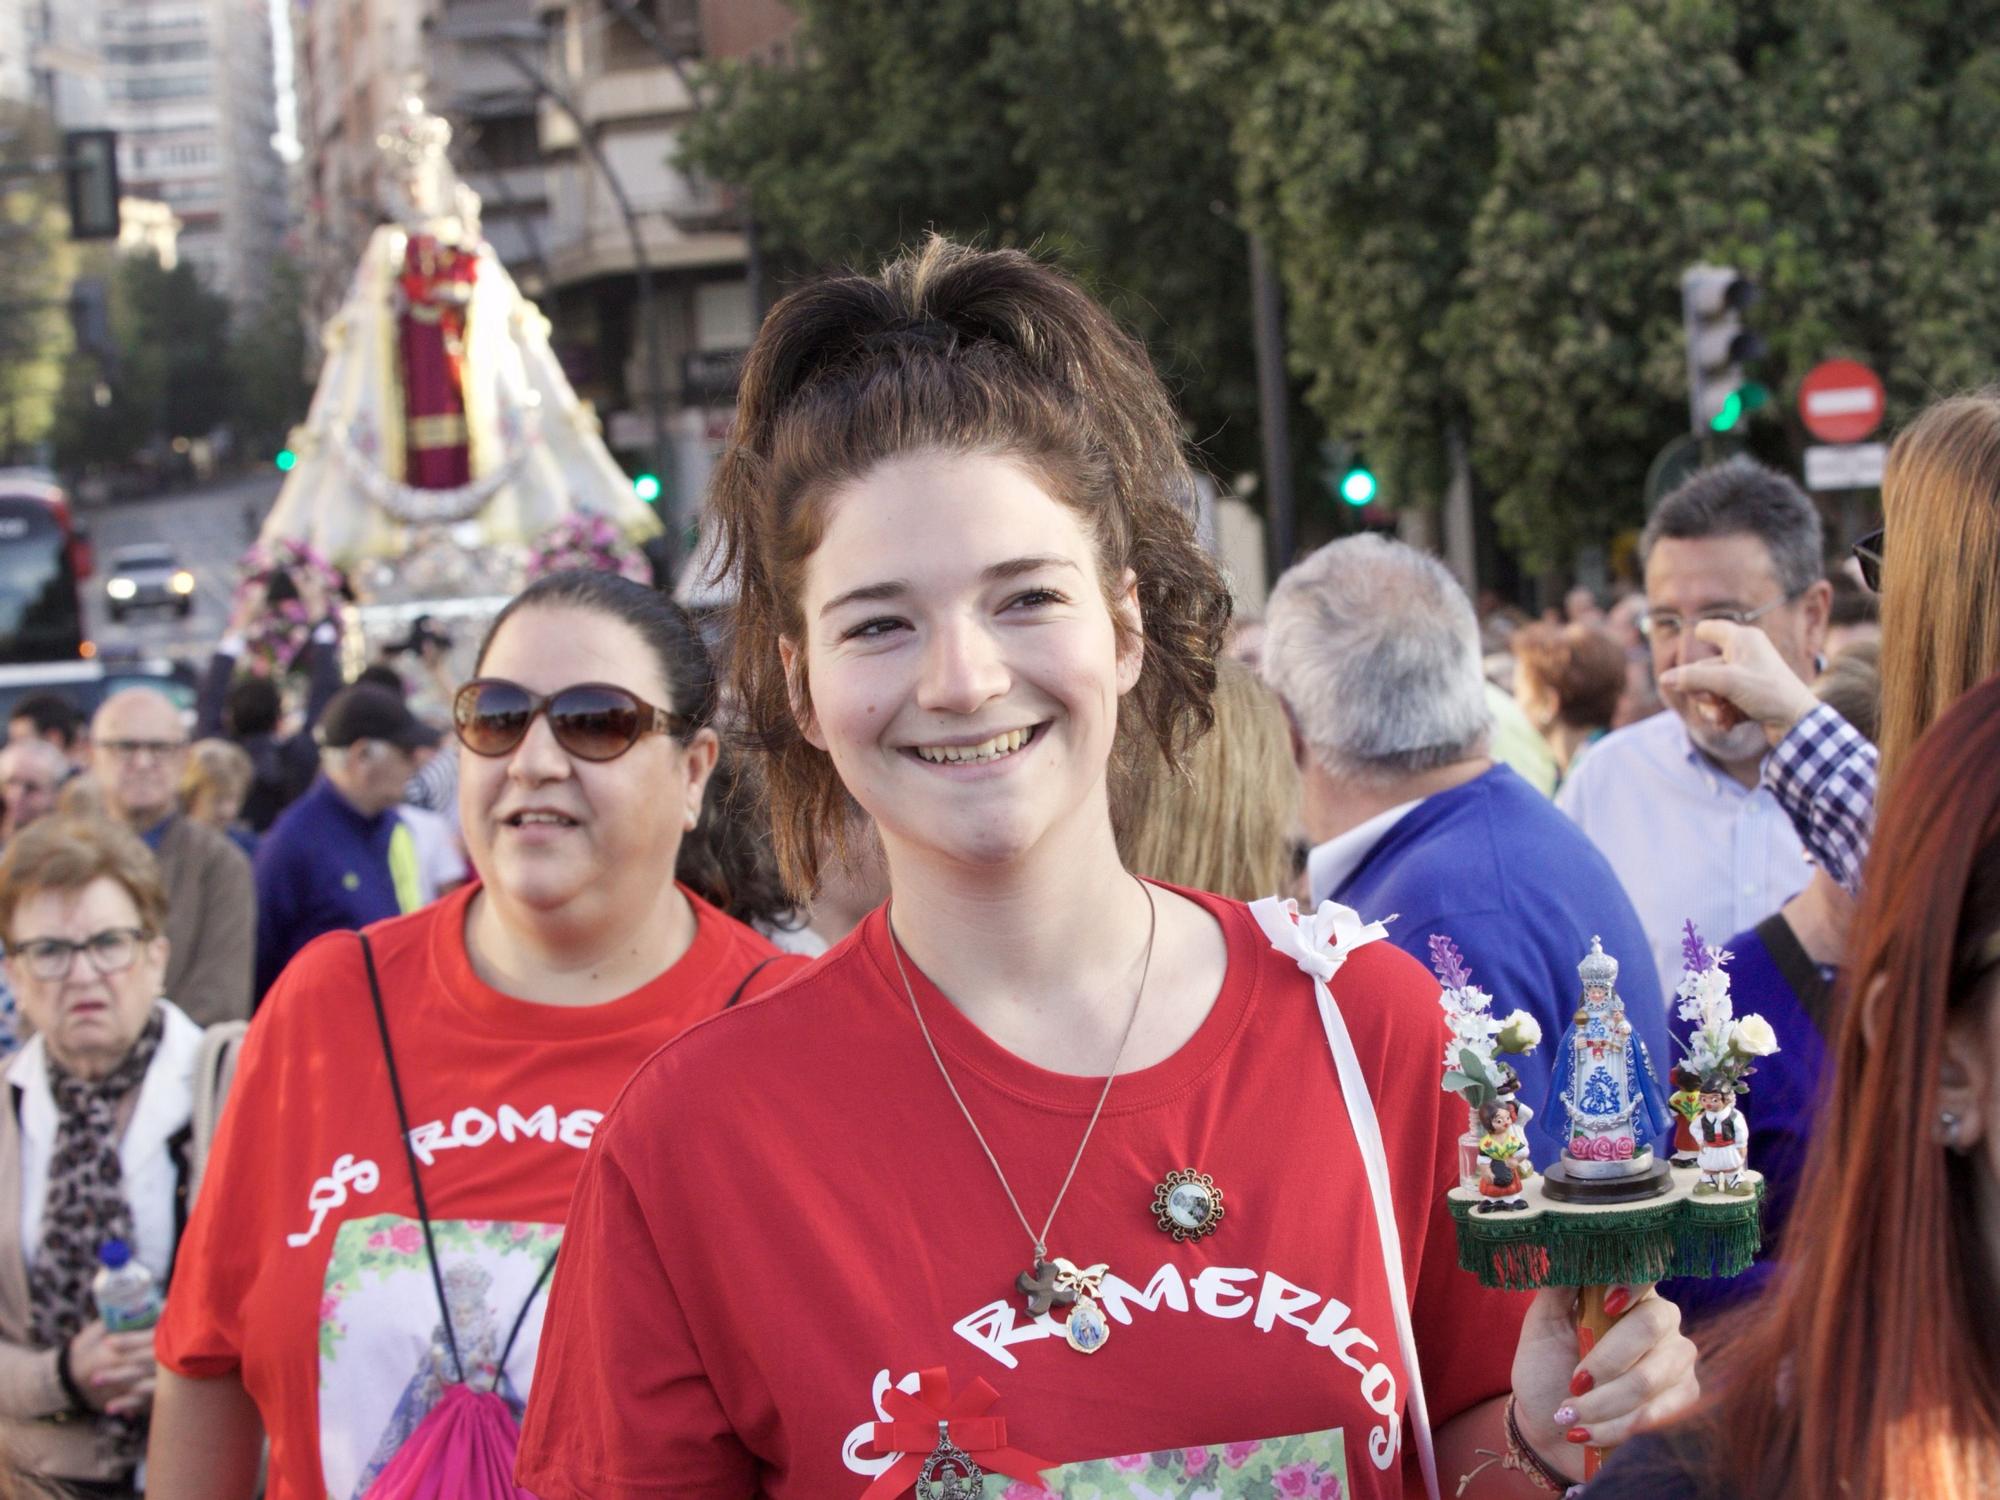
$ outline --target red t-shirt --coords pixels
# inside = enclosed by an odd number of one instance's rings
[[[890,1463],[870,1433],[925,1370],[941,1367],[954,1394],[981,1378],[995,1389],[1007,1445],[1062,1467],[1058,1492],[1081,1495],[1400,1496],[1405,1378],[1365,1176],[1309,980],[1270,946],[1242,904],[1188,892],[1222,923],[1228,943],[1227,981],[1197,1033],[1167,1061],[1117,1078],[1050,1235],[1050,1255],[1109,1266],[1101,1300],[1110,1338],[1094,1355],[1073,1351],[1053,1319],[1029,1317],[1013,1282],[1032,1257],[1028,1238],[926,1049],[890,956],[883,913],[759,1005],[698,1026],[650,1059],[614,1105],[579,1183],[516,1473],[541,1500],[858,1498]],[[1525,1297],[1486,1292],[1458,1268],[1446,1193],[1464,1106],[1441,1089],[1442,1019],[1434,980],[1386,942],[1356,951],[1331,985],[1372,1086],[1386,1148],[1432,1422],[1506,1391]],[[987,1038],[911,967],[920,1004],[953,1078],[1037,1228],[1049,1209],[1103,1084],[1028,1065]],[[1224,1214],[1211,1236],[1178,1244],[1155,1223],[1155,1187],[1176,1169],[1211,1175]]]
[[[342,932],[317,939],[288,966],[250,1029],[200,1196],[181,1246],[156,1349],[166,1367],[192,1378],[240,1372],[270,1435],[272,1500],[357,1496],[453,1377],[358,941]],[[574,1008],[509,998],[474,975],[464,941],[471,886],[423,909],[369,928],[459,1350],[476,1386],[484,1390],[521,1308],[531,1309],[505,1367],[502,1393],[525,1398],[540,1331],[538,1279],[562,1232],[573,1185],[602,1112],[645,1057],[690,1024],[721,1009],[749,973],[776,952],[763,938],[687,893],[698,927],[689,951],[659,978],[614,1002]],[[771,988],[802,963],[779,958],[755,976],[745,994]]]

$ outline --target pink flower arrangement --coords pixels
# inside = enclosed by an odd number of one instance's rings
[[[1239,1469],[1258,1453],[1263,1445],[1258,1441],[1245,1441],[1226,1444],[1224,1448],[1223,1459],[1226,1466],[1232,1469]]]
[[[617,526],[601,514],[576,510],[538,537],[531,549],[525,574],[530,582],[554,572],[570,569],[613,572],[637,582],[651,583],[651,570],[643,555],[628,542]]]
[[[234,602],[238,607],[254,589],[265,599],[246,635],[244,667],[258,676],[278,676],[289,670],[315,628],[345,584],[342,574],[329,561],[301,539],[281,539],[271,544],[255,543],[238,560]],[[269,590],[281,576],[289,579],[296,597],[274,602],[268,601]]]
[[[398,1225],[390,1234],[390,1244],[400,1255],[415,1255],[422,1246],[421,1230],[416,1224],[406,1224]]]

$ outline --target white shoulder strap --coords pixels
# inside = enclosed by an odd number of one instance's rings
[[[1320,1016],[1336,1069],[1348,1115],[1358,1141],[1374,1211],[1395,1320],[1400,1354],[1409,1384],[1407,1409],[1427,1499],[1439,1500],[1434,1448],[1415,1342],[1400,1237],[1390,1190],[1388,1164],[1377,1113],[1356,1050],[1327,983],[1356,948],[1388,937],[1381,922],[1364,923],[1355,911],[1328,900],[1309,916],[1301,917],[1295,901],[1265,898],[1249,908],[1273,946],[1312,977]]]

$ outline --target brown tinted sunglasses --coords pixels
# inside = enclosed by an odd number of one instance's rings
[[[554,739],[564,751],[584,761],[603,762],[619,758],[648,733],[684,735],[693,727],[685,717],[655,706],[622,687],[601,683],[580,683],[543,696],[507,679],[478,678],[463,685],[453,699],[453,726],[459,742],[471,753],[487,758],[510,753],[524,740],[536,716],[546,715]]]

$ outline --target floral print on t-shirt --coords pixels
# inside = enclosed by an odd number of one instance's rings
[[[986,1475],[981,1500],[1046,1500],[1050,1493],[1064,1500],[1347,1500],[1344,1434],[1338,1429],[1319,1433],[1191,1447],[1074,1463],[1044,1472],[1046,1491],[1000,1475]]]
[[[319,1313],[321,1462],[328,1495],[343,1500],[360,1496],[457,1377],[418,1220],[387,1214],[350,1221],[340,1227],[329,1259]],[[431,1226],[451,1324],[466,1380],[476,1390],[496,1390],[520,1415],[539,1343],[540,1315],[547,1291],[541,1273],[561,1240],[561,1225],[483,1220],[442,1220]],[[536,1306],[523,1323],[503,1370],[496,1368],[516,1321],[531,1296]]]

